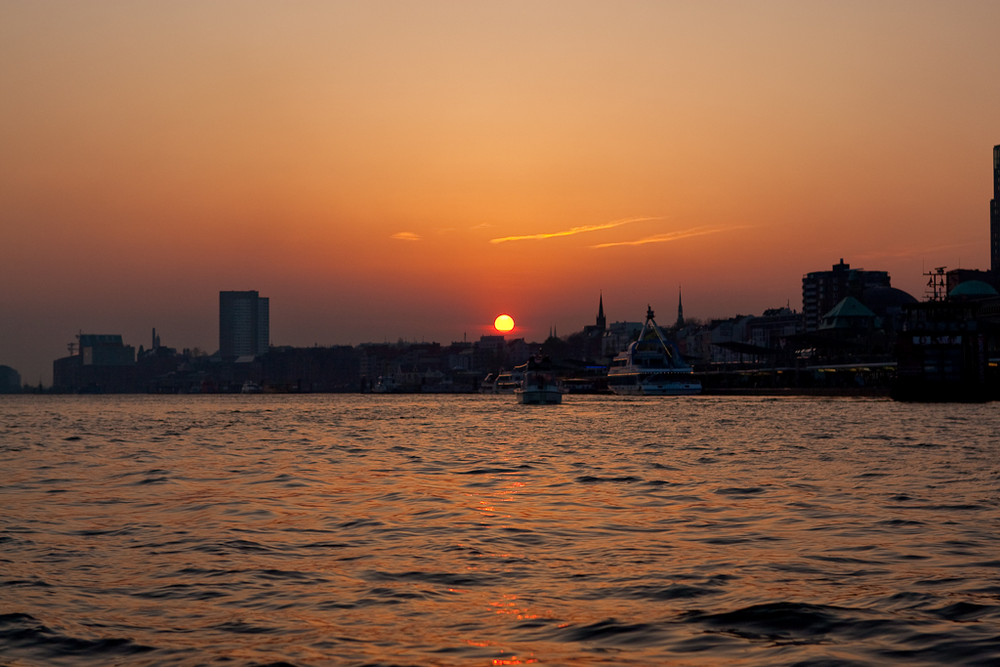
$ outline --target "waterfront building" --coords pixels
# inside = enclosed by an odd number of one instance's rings
[[[15,369],[4,365],[0,367],[0,393],[17,393],[21,391],[21,378],[19,373]]]
[[[990,229],[991,251],[991,270],[994,275],[1000,275],[1000,145],[993,147],[993,197],[990,201]]]
[[[601,357],[612,358],[627,347],[629,343],[636,339],[641,331],[643,326],[643,322],[635,322],[621,321],[610,324],[605,331],[601,340]]]
[[[860,299],[865,290],[877,287],[891,287],[889,274],[885,271],[867,271],[860,269],[853,269],[841,259],[830,271],[820,271],[808,273],[802,278],[803,310],[806,332],[815,332],[821,327],[823,316],[848,296]]]
[[[224,359],[232,359],[245,356],[254,356],[266,353],[269,347],[269,299],[260,297],[257,291],[220,291],[219,322],[219,354]]]
[[[800,314],[787,307],[766,309],[762,315],[752,318],[747,325],[747,340],[751,345],[761,348],[773,350],[783,349],[788,346],[788,341],[801,332],[802,328],[802,319]]]
[[[905,400],[937,400],[946,401],[991,400],[1000,397],[1000,379],[997,368],[1000,351],[1000,295],[992,286],[982,281],[970,280],[960,284],[944,298],[909,305],[904,308],[903,332],[899,337],[897,349],[897,381],[893,391],[894,398]]]
[[[132,346],[124,344],[122,336],[117,334],[78,334],[78,342],[69,345],[72,355],[53,361],[53,386],[60,391],[112,393],[130,392],[135,390],[136,366],[136,353]]]

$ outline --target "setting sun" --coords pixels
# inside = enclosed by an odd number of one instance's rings
[[[506,314],[501,314],[495,319],[494,324],[495,329],[500,332],[510,332],[514,327],[514,321],[512,317]]]

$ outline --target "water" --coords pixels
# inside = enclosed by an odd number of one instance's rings
[[[562,406],[520,407],[511,396],[5,397],[0,403],[0,662],[7,665],[154,664],[428,665],[997,664],[1000,660],[1000,451],[998,405],[915,405],[868,399],[568,397]]]

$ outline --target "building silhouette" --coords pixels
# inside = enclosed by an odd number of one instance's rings
[[[860,269],[853,269],[841,259],[830,271],[811,272],[802,277],[804,330],[810,332],[818,331],[822,324],[822,317],[848,296],[860,299],[866,289],[880,287],[891,287],[889,275],[887,271],[867,271]]]
[[[219,312],[219,354],[224,359],[231,359],[248,356],[254,356],[266,353],[269,347],[269,299],[260,297],[256,290],[249,291],[220,291]]]
[[[677,319],[675,323],[675,329],[682,329],[685,323],[683,314],[682,295],[681,291],[681,287],[679,285],[678,290],[678,298]]]
[[[585,325],[583,331],[584,335],[588,337],[600,338],[607,329],[607,324],[603,304],[603,294],[601,293],[599,297],[599,305],[594,325]],[[550,337],[554,336],[550,332]]]
[[[19,373],[14,369],[5,365],[0,365],[0,393],[17,393],[21,391],[21,378]]]
[[[993,197],[990,202],[990,228],[991,250],[991,270],[995,276],[1000,276],[1000,145],[993,147]]]
[[[123,337],[118,334],[86,334],[80,333],[77,337],[79,342],[70,345],[70,356],[58,359],[53,362],[53,386],[60,391],[103,393],[117,393],[130,392],[136,390],[136,351],[132,346],[124,344]]]

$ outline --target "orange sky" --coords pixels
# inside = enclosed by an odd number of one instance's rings
[[[889,271],[894,285],[923,297],[923,271],[936,266],[988,268],[988,203],[992,193],[992,146],[1000,142],[1000,4],[993,2],[438,2],[7,2],[0,5],[0,358],[31,383],[51,382],[51,364],[77,332],[122,333],[129,344],[148,346],[152,326],[172,347],[218,348],[218,291],[255,288],[270,299],[273,344],[355,344],[369,341],[478,339],[503,310],[517,319],[517,334],[541,341],[552,326],[567,334],[592,322],[601,290],[609,320],[642,320],[647,302],[671,322],[680,284],[688,317],[713,318],[801,303],[801,276],[844,260],[856,267]]]

